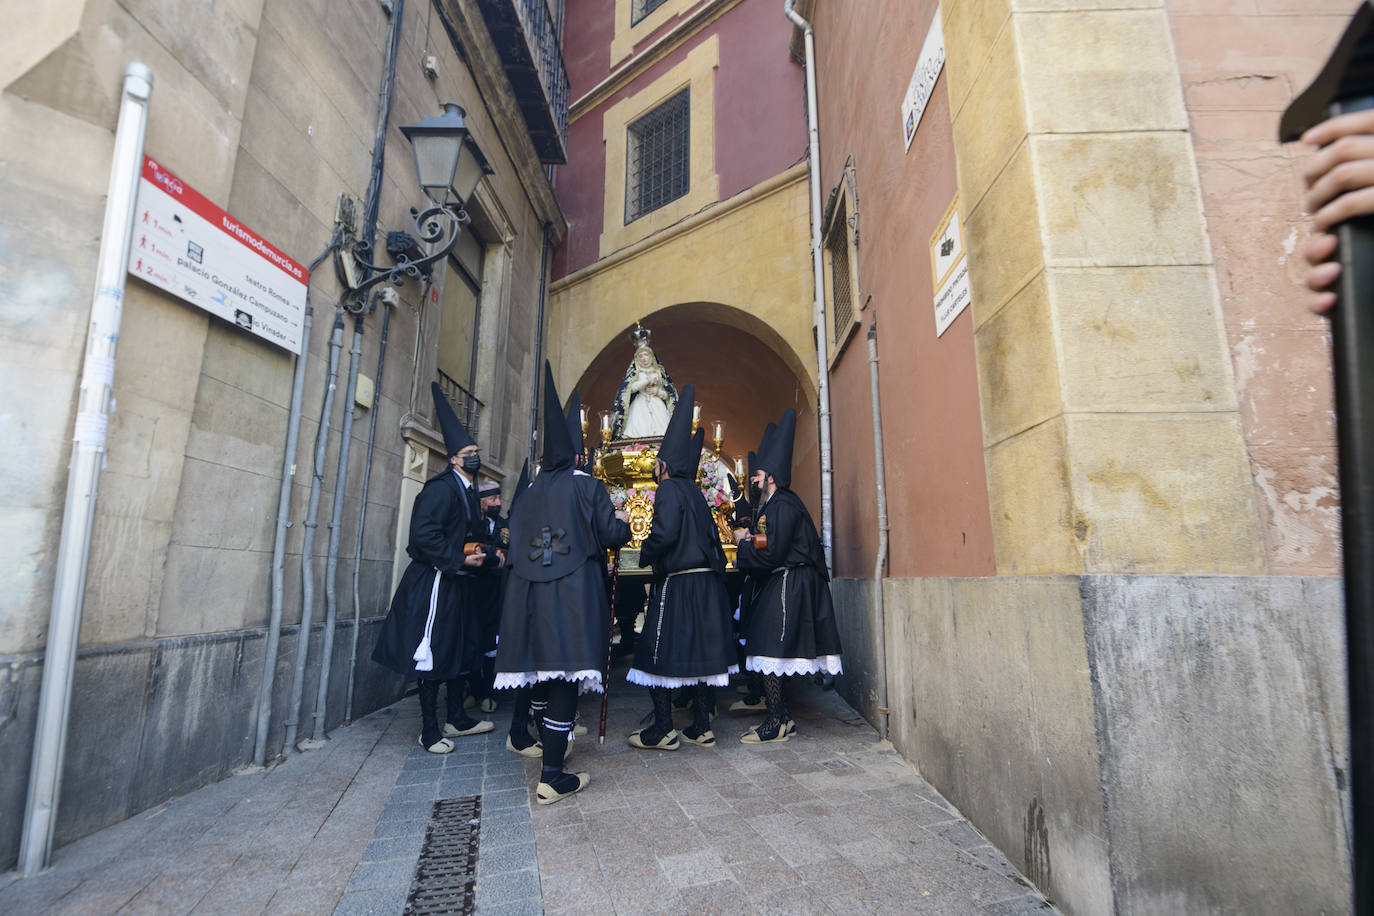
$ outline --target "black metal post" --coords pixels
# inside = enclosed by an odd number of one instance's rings
[[[1347,642],[1350,741],[1349,782],[1352,802],[1353,888],[1354,913],[1366,916],[1374,911],[1374,557],[1374,218],[1360,217],[1336,226],[1341,274],[1331,321],[1341,507]],[[1298,140],[1304,131],[1330,116],[1374,108],[1374,5],[1362,2],[1328,61],[1311,86],[1292,102],[1280,121],[1280,140]]]

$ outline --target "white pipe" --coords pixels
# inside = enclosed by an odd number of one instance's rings
[[[828,571],[833,574],[832,542],[833,538],[833,480],[831,446],[828,362],[828,345],[825,310],[820,191],[820,157],[815,69],[814,36],[813,26],[794,11],[795,0],[786,0],[784,11],[787,18],[803,31],[804,40],[809,144],[809,171],[814,299],[813,310],[818,368],[818,417],[821,475],[821,536]]]
[[[97,266],[95,293],[91,307],[60,543],[18,864],[19,872],[32,875],[44,867],[49,859],[59,799],[74,670],[99,474],[105,451],[116,345],[119,334],[130,246],[153,75],[146,65],[133,61],[126,67]]]
[[[877,685],[880,691],[877,712],[879,719],[878,728],[880,741],[888,738],[889,722],[889,697],[887,675],[883,573],[888,551],[889,534],[885,485],[885,463],[881,420],[876,321],[875,317],[867,334],[869,356],[872,415],[874,442],[878,543],[873,574],[874,604],[874,626],[877,639]]]

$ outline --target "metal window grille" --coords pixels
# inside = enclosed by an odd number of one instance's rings
[[[841,201],[826,242],[826,247],[831,265],[832,323],[832,344],[837,345],[848,331],[853,319],[853,296],[851,284],[850,256],[848,240],[847,202]]]
[[[639,23],[643,18],[666,2],[666,0],[634,0],[632,8],[631,26]]]
[[[685,88],[629,125],[627,132],[627,163],[626,224],[686,194],[689,189],[690,88]]]
[[[447,398],[465,429],[476,439],[478,433],[478,425],[484,404],[443,371],[437,371],[437,380],[443,394]]]

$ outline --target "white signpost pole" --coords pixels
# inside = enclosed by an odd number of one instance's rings
[[[50,856],[59,798],[73,677],[98,480],[106,447],[106,430],[111,402],[115,352],[120,329],[129,243],[153,77],[147,65],[133,61],[126,68],[96,274],[96,288],[90,314],[85,359],[82,371],[46,651],[38,704],[37,724],[17,867],[22,874],[31,875],[45,867]]]

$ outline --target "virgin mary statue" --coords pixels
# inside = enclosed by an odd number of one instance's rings
[[[666,370],[658,360],[649,342],[650,331],[637,326],[630,336],[635,345],[634,354],[619,386],[613,407],[612,437],[618,439],[646,439],[662,437],[677,401],[677,393]]]

